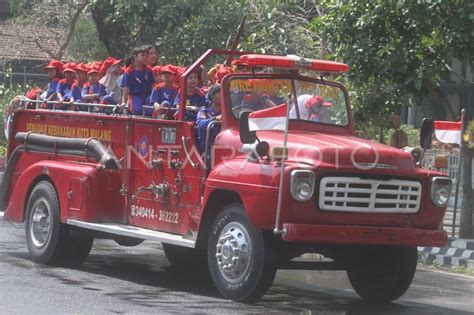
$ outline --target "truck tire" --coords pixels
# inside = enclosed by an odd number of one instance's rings
[[[220,213],[216,216],[209,235],[207,256],[210,275],[218,292],[224,297],[236,301],[252,302],[263,296],[272,284],[276,273],[276,264],[271,255],[271,248],[265,240],[262,231],[254,228],[249,221],[242,205],[237,202],[224,207]]]
[[[417,260],[417,247],[373,246],[371,247],[365,247],[360,251],[353,251],[354,257],[348,259],[347,274],[353,288],[363,299],[370,303],[377,304],[387,303],[399,298],[406,292],[410,285],[416,272]]]
[[[205,250],[184,247],[166,243],[162,243],[163,250],[168,260],[172,266],[177,267],[183,267],[192,266],[193,270],[195,268],[203,269],[207,268],[207,258]]]
[[[33,189],[29,197],[26,210],[26,220],[25,229],[27,246],[31,256],[32,260],[38,263],[52,265],[61,265],[80,264],[87,258],[92,246],[93,238],[80,236],[74,237],[70,236],[68,227],[60,222],[60,210],[58,198],[55,190],[51,183],[47,181],[40,181]]]

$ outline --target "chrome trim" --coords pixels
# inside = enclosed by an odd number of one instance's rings
[[[112,234],[137,238],[141,239],[157,241],[190,248],[195,248],[196,244],[196,240],[188,239],[184,238],[183,236],[169,233],[146,229],[129,225],[122,224],[102,223],[92,223],[75,220],[67,220],[67,224],[78,227]]]
[[[327,211],[339,211],[369,213],[415,213],[419,211],[421,203],[422,190],[422,186],[420,182],[412,180],[405,180],[391,179],[387,180],[365,179],[357,177],[326,177],[321,180],[319,191],[319,209]]]

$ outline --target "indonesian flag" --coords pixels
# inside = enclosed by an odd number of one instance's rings
[[[266,130],[286,130],[287,103],[285,103],[280,105],[266,109],[256,111],[249,114],[249,131]]]
[[[446,143],[450,143],[461,144],[461,122],[441,121],[434,121],[435,131],[435,137],[440,141]]]

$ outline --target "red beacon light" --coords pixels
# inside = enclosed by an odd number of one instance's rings
[[[291,69],[304,69],[322,72],[340,73],[349,71],[349,66],[346,64],[332,61],[312,59],[303,58],[298,56],[291,55],[285,56],[264,55],[254,54],[250,54],[246,55],[243,55],[239,58],[241,62],[250,66],[251,67],[271,67]]]

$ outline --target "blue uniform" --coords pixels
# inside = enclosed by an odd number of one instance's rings
[[[72,86],[74,82],[67,82],[67,80],[65,79],[61,79],[63,80],[60,80],[57,86],[57,93],[61,94],[62,98],[63,96],[64,101],[70,101],[70,100],[72,96]]]
[[[205,95],[204,94],[200,89],[196,88],[192,94],[186,97],[186,106],[205,107],[209,106],[205,99]],[[186,110],[185,116],[185,120],[187,121],[191,121],[195,122],[196,120],[196,112],[188,110]],[[179,92],[178,92],[173,105],[174,108],[178,108],[180,96]]]
[[[83,86],[79,85],[79,84],[77,81],[73,83],[71,87],[71,95],[74,100],[75,103],[81,103],[82,101],[82,94]],[[78,106],[78,109],[82,111],[86,111],[89,109],[85,106]]]
[[[128,100],[130,108],[131,113],[135,115],[141,115],[143,111],[143,105],[147,104],[152,90],[153,83],[155,82],[153,74],[151,68],[147,66],[142,70],[138,70],[133,67],[129,67],[125,70],[120,86],[123,88],[128,87],[129,91]],[[146,112],[146,115],[151,116],[153,110],[149,108]]]
[[[58,85],[60,81],[60,79],[58,78],[54,78],[48,83],[47,90],[46,98],[50,98],[49,97],[57,92]]]
[[[167,86],[163,83],[158,83],[154,88],[151,94],[150,99],[150,105],[157,103],[161,104],[166,101],[172,104],[179,88],[175,85]]]
[[[50,95],[56,94],[57,89],[60,79],[58,78],[54,78],[48,83],[47,88],[46,99],[48,99],[52,96]],[[53,104],[45,104],[45,105],[47,109],[51,109],[53,108]],[[50,100],[55,100],[54,98]]]
[[[267,94],[262,95],[257,99],[253,98],[252,95],[248,94],[243,97],[242,102],[242,106],[244,106],[252,108],[255,110],[259,110],[267,108],[266,102],[269,98]]]
[[[196,122],[198,127],[198,144],[200,153],[203,154],[205,150],[206,134],[208,125],[213,121],[215,121],[216,116],[220,115],[221,113],[214,110],[212,106],[207,107],[202,107],[198,113]],[[217,135],[221,129],[221,125],[215,125],[210,129],[209,143],[208,150],[212,144],[213,145],[215,139]]]
[[[97,94],[99,95],[99,99],[97,102],[103,97],[106,95],[105,88],[101,84],[97,83],[91,85],[88,81],[87,83],[84,84],[81,94],[82,98],[83,98],[87,95]]]

